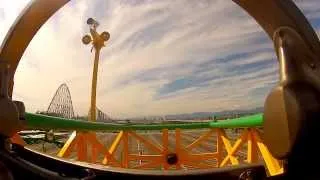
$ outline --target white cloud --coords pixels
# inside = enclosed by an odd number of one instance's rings
[[[76,112],[83,115],[88,112],[89,104],[93,58],[90,47],[81,44],[81,37],[89,31],[85,23],[88,17],[97,17],[100,22],[99,31],[107,30],[111,33],[111,38],[106,47],[102,50],[99,71],[98,86],[98,107],[112,116],[125,116],[148,115],[202,111],[217,111],[238,108],[246,109],[262,105],[265,96],[277,80],[277,66],[271,42],[252,18],[231,1],[219,0],[213,1],[205,0],[195,1],[189,0],[171,1],[167,0],[159,1],[150,1],[146,3],[126,3],[122,1],[100,1],[80,0],[67,5],[61,9],[46,24],[32,41],[23,57],[16,74],[14,96],[26,102],[28,112],[46,109],[55,91],[61,83],[66,82],[70,88]],[[6,27],[16,15],[22,5],[14,4],[3,4],[5,14],[4,19],[0,19],[0,24]],[[193,80],[191,85],[170,91],[169,85],[182,78]],[[311,17],[319,18],[316,9],[309,3],[301,2],[306,9],[310,9]],[[166,93],[160,93],[163,88],[169,89]],[[1,38],[4,32],[0,31]]]

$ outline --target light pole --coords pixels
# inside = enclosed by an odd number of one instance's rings
[[[87,21],[88,26],[89,24],[90,30],[90,35],[88,34],[84,36],[83,35],[82,42],[87,45],[91,42],[93,46],[91,50],[91,52],[93,48],[95,51],[94,63],[92,80],[91,95],[91,101],[89,115],[89,121],[96,121],[96,96],[97,80],[98,66],[100,51],[104,46],[104,42],[108,41],[110,37],[109,33],[105,31],[100,34],[96,31],[96,29],[99,25],[99,23],[95,20],[93,18],[89,18]]]

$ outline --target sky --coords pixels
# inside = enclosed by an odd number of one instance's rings
[[[85,45],[81,43],[81,37],[89,32],[89,28],[86,24],[87,17],[92,17],[100,22],[98,32],[107,31],[112,35],[102,50],[99,65],[97,95],[97,107],[113,118],[199,112],[215,112],[227,110],[246,109],[262,107],[267,94],[278,81],[278,68],[272,42],[254,20],[239,7],[231,1],[219,0],[115,0],[79,0],[70,2],[62,8],[48,20],[31,42],[21,60],[15,76],[15,83],[13,98],[24,102],[28,112],[34,112],[38,110],[46,110],[57,88],[63,83],[68,84],[76,114],[83,115],[88,112],[90,99],[93,59],[94,53],[90,52],[91,45]],[[0,0],[0,41],[2,41],[10,26],[29,0],[22,0],[8,1]],[[317,0],[295,0],[297,4],[320,35],[320,7]]]

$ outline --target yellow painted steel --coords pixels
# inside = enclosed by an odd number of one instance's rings
[[[89,116],[89,120],[92,121],[96,121],[96,98],[97,80],[98,71],[99,57],[101,49],[105,46],[104,43],[104,42],[108,40],[102,38],[100,34],[96,31],[96,27],[98,27],[94,25],[94,26],[90,28],[90,32],[92,39],[92,44],[95,51],[94,62],[92,79],[91,94],[91,103]]]
[[[96,145],[101,151],[104,155],[104,157],[106,157],[108,161],[105,161],[105,164],[103,160],[102,163],[102,164],[107,165],[109,165],[111,163],[115,164],[116,166],[121,167],[121,164],[117,161],[115,159],[113,156],[113,155],[110,154],[106,147],[105,147],[100,143],[96,143]],[[96,138],[93,139],[96,140]]]
[[[248,133],[246,132],[248,131],[245,131],[238,140],[237,140],[232,148],[228,150],[227,148],[227,152],[228,154],[221,163],[220,166],[221,167],[225,166],[229,159],[231,160],[232,165],[238,165],[239,163],[238,159],[233,155],[238,151],[238,150],[243,143],[246,139],[248,137],[246,137]],[[232,162],[231,158],[233,157],[237,160],[233,162]]]
[[[65,157],[69,156],[73,147],[76,143],[77,132],[75,131],[74,130],[62,148],[59,152],[57,156],[60,157]]]
[[[97,79],[98,69],[99,55],[100,51],[99,47],[97,50],[95,47],[95,55],[93,71],[92,81],[91,94],[91,104],[89,118],[90,121],[96,121],[96,97]]]
[[[111,156],[113,156],[114,153],[120,143],[124,133],[123,131],[120,131],[116,137],[108,151]],[[108,160],[107,156],[105,156],[102,163],[105,164],[109,163],[108,162]]]
[[[115,140],[113,142],[109,150],[109,153],[112,155],[115,151],[119,144],[123,136],[123,131],[120,131],[117,136]]]
[[[271,176],[283,173],[284,171],[283,167],[281,167],[281,165],[280,161],[274,158],[271,154],[268,149],[263,143],[259,135],[256,131],[253,131],[254,138],[263,158],[269,173]]]
[[[217,138],[221,138],[221,139],[228,154],[228,159],[226,161],[229,159],[231,160],[232,165],[238,165],[239,163],[238,159],[232,155],[231,154],[232,148],[231,143],[229,139],[226,135],[224,130],[219,129],[218,131],[219,131],[220,136]],[[221,162],[222,163],[218,165],[221,167],[223,167],[224,163],[227,163],[223,161],[225,161],[225,159]]]

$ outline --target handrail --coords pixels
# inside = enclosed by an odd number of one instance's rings
[[[257,114],[244,117],[225,120],[215,121],[201,122],[181,123],[153,124],[119,124],[113,123],[93,122],[62,118],[30,113],[26,113],[27,127],[29,128],[52,129],[78,130],[85,131],[97,131],[120,130],[158,130],[167,129],[171,130],[176,129],[191,129],[214,128],[236,128],[257,127],[262,126],[263,120],[262,114]]]

